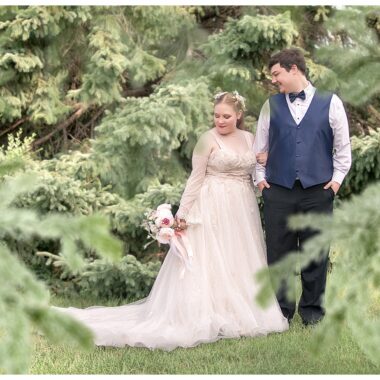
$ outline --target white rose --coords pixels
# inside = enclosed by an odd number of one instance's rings
[[[174,230],[170,228],[162,227],[156,236],[157,241],[162,244],[169,244],[169,243],[171,239],[174,235]]]
[[[157,211],[163,210],[165,209],[170,211],[171,209],[171,205],[169,204],[162,204],[157,207]]]

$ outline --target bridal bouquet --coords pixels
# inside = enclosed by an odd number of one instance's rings
[[[147,216],[147,221],[145,224],[147,230],[150,236],[162,244],[170,244],[170,240],[175,234],[175,230],[172,228],[175,222],[171,210],[171,204],[163,204],[158,206],[156,210],[151,211]]]
[[[193,255],[191,245],[186,235],[186,231],[178,231],[174,229],[175,224],[175,220],[172,214],[170,204],[162,204],[157,207],[157,209],[147,213],[147,219],[143,224],[150,237],[156,240],[161,244],[170,244],[170,251],[180,259],[184,266],[179,277],[183,278],[185,270],[190,268]]]

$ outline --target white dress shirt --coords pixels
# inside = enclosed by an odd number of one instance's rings
[[[333,134],[333,173],[332,180],[341,184],[349,170],[351,165],[351,146],[350,142],[348,122],[342,101],[337,95],[333,94],[330,105],[329,112],[329,121]],[[268,152],[269,146],[270,105],[268,99],[262,107],[259,118],[255,137],[254,150],[256,154],[260,152]],[[297,98],[294,102],[290,102],[288,94],[286,94],[286,100],[292,116],[297,125],[301,122],[308,109],[316,90],[310,83],[304,90],[306,96],[304,100]],[[265,179],[265,167],[257,163],[256,167],[255,179],[256,185]]]

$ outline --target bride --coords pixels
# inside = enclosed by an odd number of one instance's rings
[[[237,93],[222,92],[215,96],[214,111],[214,127],[201,136],[194,150],[192,161],[193,168],[185,188],[176,217],[180,229],[184,229],[193,252],[191,268],[183,273],[182,261],[169,250],[148,298],[127,305],[115,307],[93,307],[85,309],[69,308],[55,308],[79,320],[93,332],[95,344],[101,346],[134,346],[168,350],[178,347],[192,347],[204,342],[213,342],[222,338],[237,338],[243,336],[257,336],[288,330],[288,321],[282,314],[274,294],[269,307],[263,309],[254,301],[259,287],[255,280],[255,273],[267,266],[264,238],[251,175],[254,171],[256,159],[253,150],[253,134],[242,129],[243,123],[244,99]]]

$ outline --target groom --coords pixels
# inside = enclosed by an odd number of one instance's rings
[[[270,97],[263,106],[258,121],[255,143],[255,152],[269,152],[266,167],[256,164],[256,182],[262,194],[264,203],[264,215],[268,260],[269,264],[275,263],[293,250],[301,250],[305,241],[317,232],[306,229],[292,232],[287,226],[288,219],[291,215],[309,212],[331,214],[333,209],[333,201],[351,165],[351,152],[347,117],[341,100],[335,94],[319,92],[306,78],[306,66],[303,54],[297,49],[285,49],[271,57],[269,64],[273,84],[277,85],[280,93]],[[325,290],[328,259],[328,252],[324,252],[322,260],[312,262],[301,271],[302,293],[298,307],[298,311],[305,325],[314,324],[321,320],[325,313],[322,303]],[[277,296],[282,312],[290,321],[294,315],[296,307],[295,301],[289,300],[286,295],[286,285],[282,284]]]

